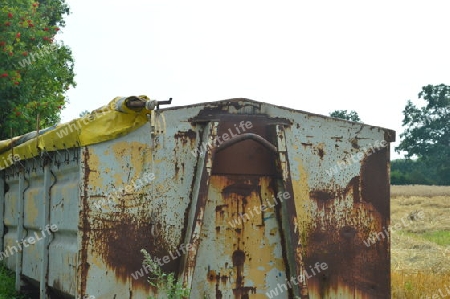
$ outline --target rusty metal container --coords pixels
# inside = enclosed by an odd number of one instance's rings
[[[146,124],[119,137],[95,144],[53,151],[49,148],[41,155],[15,163],[0,172],[0,248],[10,256],[2,256],[7,266],[15,271],[19,290],[25,281],[38,287],[41,298],[146,298],[150,295],[165,299],[164,291],[150,286],[146,279],[151,274],[142,264],[141,249],[146,249],[167,273],[174,272],[193,298],[390,298],[389,179],[389,144],[395,140],[395,132],[383,128],[331,118],[246,99],[232,99],[152,111]],[[36,242],[15,251],[21,240],[35,235]]]

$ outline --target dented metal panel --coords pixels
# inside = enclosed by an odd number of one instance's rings
[[[132,132],[112,140],[67,151],[58,152],[22,162],[1,172],[7,188],[0,196],[4,210],[2,217],[7,230],[2,233],[5,249],[23,235],[29,236],[50,224],[58,225],[58,230],[43,242],[27,248],[13,259],[7,258],[7,265],[32,281],[40,282],[41,295],[56,298],[62,294],[100,298],[146,298],[149,294],[164,299],[164,291],[150,286],[146,280],[151,273],[143,267],[141,249],[145,249],[158,261],[165,272],[175,272],[178,278],[191,292],[190,298],[390,298],[390,263],[389,238],[368,242],[371,235],[385,230],[389,224],[389,143],[395,139],[395,132],[385,129],[331,118],[244,99],[235,99],[152,111],[148,123]]]

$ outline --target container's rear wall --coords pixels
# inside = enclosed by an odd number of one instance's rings
[[[147,280],[149,273],[142,268],[143,256],[139,250],[146,249],[153,257],[162,258],[169,255],[169,262],[163,262],[162,268],[167,271],[178,273],[181,259],[177,252],[181,243],[184,243],[186,221],[185,217],[190,201],[192,181],[194,177],[196,158],[190,151],[195,148],[195,135],[189,122],[180,122],[181,115],[156,119],[162,126],[155,128],[153,136],[151,127],[149,123],[125,136],[107,142],[86,147],[83,152],[84,160],[84,178],[82,194],[82,216],[80,220],[81,235],[79,240],[82,251],[79,276],[83,279],[78,293],[82,295],[92,295],[100,298],[145,298],[152,292],[157,294],[158,290],[151,287]],[[186,112],[178,111],[185,117]]]
[[[293,181],[299,228],[304,232],[303,245],[305,268],[311,277],[307,281],[310,298],[353,298],[354,294],[359,298],[388,298],[390,294],[390,262],[389,239],[387,235],[366,247],[367,239],[385,230],[389,225],[389,143],[393,137],[388,135],[384,129],[327,118],[285,112],[285,116],[294,119],[294,124],[287,130],[288,154]],[[328,267],[327,271],[322,271],[320,275],[312,275],[316,263],[326,263]],[[272,113],[279,114],[278,108],[269,108]],[[372,146],[373,150],[368,150]]]

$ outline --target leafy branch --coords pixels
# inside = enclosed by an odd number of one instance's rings
[[[154,261],[149,253],[144,249],[142,249],[141,252],[144,256],[144,260],[143,264],[148,267],[152,275],[152,276],[147,279],[151,286],[156,287],[158,291],[162,291],[166,293],[167,299],[184,299],[189,297],[190,292],[188,288],[183,287],[182,283],[177,281],[173,272],[168,274],[163,271],[157,262]],[[149,299],[157,299],[154,297],[150,296]]]

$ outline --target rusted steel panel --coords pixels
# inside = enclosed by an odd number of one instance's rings
[[[174,273],[191,291],[190,298],[295,298],[390,298],[390,265],[389,236],[369,243],[369,237],[384,231],[389,225],[389,144],[396,137],[393,131],[243,99],[223,101],[152,111],[149,123],[126,135],[109,141],[25,161],[0,172],[6,184],[5,193],[0,196],[4,212],[1,218],[5,226],[2,250],[15,244],[19,234],[29,236],[39,232],[47,224],[56,224],[58,228],[47,241],[26,248],[18,259],[24,267],[22,271],[15,257],[6,259],[7,266],[48,288],[45,292],[55,299],[62,294],[103,298],[146,298],[149,294],[163,299],[162,291],[150,286],[145,278],[150,274],[143,271],[141,249],[145,249],[154,257],[163,260],[162,270]],[[23,205],[23,226],[17,217]],[[48,253],[48,267],[43,264]]]
[[[215,153],[213,164],[213,174],[235,174],[258,175],[276,175],[274,158],[276,149],[275,146],[266,140],[268,134],[270,129],[265,125],[263,120],[247,116],[238,116],[226,121],[220,122],[217,135],[219,137],[216,143],[218,145]],[[223,149],[228,143],[232,144],[224,150]],[[228,141],[223,139],[229,137]]]
[[[384,140],[384,131],[376,129],[368,129],[360,125],[346,123],[346,132],[341,127],[331,126],[337,121],[321,119],[320,122],[297,122],[302,125],[291,127],[292,135],[287,138],[289,144],[289,152],[297,152],[291,160],[291,173],[294,178],[297,210],[302,211],[305,217],[299,218],[299,224],[305,235],[305,264],[313,265],[317,262],[325,262],[329,266],[326,274],[308,279],[309,298],[390,298],[390,262],[389,239],[385,238],[373,246],[367,247],[364,243],[371,234],[382,232],[389,224],[389,184],[388,167],[389,163],[388,146],[382,147],[373,152],[364,152],[363,148]],[[359,153],[364,157],[361,161],[351,158]]]
[[[130,274],[142,268],[142,256],[139,250],[153,244],[160,244],[160,248],[149,250],[152,254],[164,249],[167,244],[164,237],[156,238],[150,234],[152,227],[152,221],[157,221],[151,217],[153,211],[160,218],[162,214],[152,210],[152,200],[157,192],[151,193],[154,189],[143,185],[144,174],[152,169],[152,154],[144,140],[150,139],[150,134],[139,136],[136,132],[127,136],[95,146],[89,146],[83,149],[83,165],[80,228],[80,248],[79,275],[80,279],[77,291],[78,295],[111,298],[131,298],[131,294],[136,298],[143,297],[143,293],[148,287],[144,279],[134,282]],[[101,286],[95,277],[102,277]],[[138,185],[137,179],[141,180]]]
[[[125,298],[143,298],[150,292],[158,293],[156,289],[151,289],[145,276],[135,280],[131,275],[142,268],[143,255],[139,251],[144,248],[154,257],[162,258],[176,251],[184,241],[183,236],[185,229],[185,214],[188,210],[191,184],[194,177],[194,164],[195,158],[188,150],[193,138],[192,131],[158,128],[165,131],[163,136],[160,132],[152,138],[151,126],[145,126],[132,133],[113,141],[87,147],[83,150],[84,164],[81,227],[81,255],[80,268],[82,280],[77,293],[85,295]],[[166,271],[179,272],[180,258],[172,258],[161,267]],[[103,277],[100,289],[96,277]]]
[[[209,295],[218,298],[266,298],[265,291],[277,287],[277,283],[284,283],[286,270],[282,250],[280,233],[276,216],[276,211],[272,199],[274,194],[273,185],[273,178],[267,176],[254,178],[245,175],[233,176],[213,175],[211,179],[205,211],[204,223],[201,234],[203,238],[198,249],[198,258],[194,273],[194,278],[191,298],[202,298]],[[268,207],[263,212],[259,212],[259,207],[265,203]],[[288,298],[286,294],[280,298]]]

